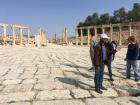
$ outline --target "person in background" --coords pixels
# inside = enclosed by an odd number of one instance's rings
[[[117,43],[114,41],[112,41],[113,48],[114,50],[112,60],[114,60],[116,52],[117,52]]]
[[[92,64],[92,67],[88,70],[93,70],[94,68],[94,55],[93,42],[93,36],[91,36],[90,43],[90,56]]]
[[[107,66],[109,74],[110,80],[110,81],[114,81],[114,79],[112,77],[112,58],[114,53],[114,49],[113,44],[112,42],[108,40],[106,43],[107,55],[107,59],[105,61],[105,65]]]
[[[95,36],[92,36],[90,42],[90,56],[92,64],[92,67],[88,70],[94,70],[95,69],[94,66],[94,48],[97,44],[98,42],[95,38]]]
[[[127,52],[125,61],[126,60],[127,61],[127,65],[126,76],[127,79],[130,79],[131,75],[131,69],[130,71],[131,67],[132,66],[133,66],[134,72],[135,81],[139,81],[138,68],[137,60],[139,55],[139,47],[137,42],[136,41],[135,36],[130,36],[128,39],[128,43],[129,41]]]

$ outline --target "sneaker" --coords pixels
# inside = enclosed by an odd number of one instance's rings
[[[130,79],[130,77],[126,77],[126,79]]]
[[[111,77],[110,81],[114,81],[113,77],[112,79]]]
[[[95,89],[96,92],[100,94],[104,93],[100,90],[98,89],[97,89]]]
[[[104,87],[101,87],[102,90],[108,90]]]

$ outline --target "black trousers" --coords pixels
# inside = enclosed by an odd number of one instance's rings
[[[110,58],[110,60],[105,62],[106,67],[107,66],[109,74],[110,79],[112,79],[112,70],[111,63],[112,65],[112,60]]]

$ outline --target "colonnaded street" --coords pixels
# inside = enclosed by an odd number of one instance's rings
[[[125,79],[126,62],[124,60],[126,52],[126,49],[124,48],[117,52],[117,54],[112,66],[113,74],[114,81],[110,83],[107,68],[106,68],[105,72],[103,85],[109,90],[103,91],[103,94],[99,94],[94,91],[94,71],[90,70],[91,66],[91,62],[89,54],[89,48],[87,47],[65,46],[53,45],[49,45],[45,47],[18,47],[4,48],[0,48],[0,105],[140,105],[140,82],[134,82],[133,71],[132,72],[132,78],[129,80]]]

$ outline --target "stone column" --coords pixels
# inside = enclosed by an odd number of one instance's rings
[[[13,38],[13,47],[15,44],[15,35],[16,37],[15,32],[15,27],[12,26],[12,30]]]
[[[7,26],[5,25],[3,25],[3,30],[4,38],[3,36],[4,44],[5,46],[6,44],[6,38],[7,40],[6,35],[7,34],[6,31]]]
[[[29,45],[30,41],[30,29],[28,27],[27,32],[28,36],[27,37],[27,42]]]
[[[57,43],[57,37],[55,33],[55,43]]]
[[[22,30],[23,30],[21,26],[20,28],[20,44],[22,47],[23,43],[23,35]]]
[[[121,47],[122,43],[122,26],[119,26],[119,31],[120,29],[119,36],[119,44]]]
[[[129,29],[129,36],[132,36],[132,28],[130,24]]]
[[[76,41],[76,45],[78,45],[78,29],[75,29]]]
[[[83,29],[81,27],[81,45],[83,45]]]
[[[68,31],[66,27],[64,30],[64,40],[67,45],[68,43]]]
[[[102,27],[102,34],[105,34],[105,29],[106,28]]]
[[[90,28],[87,29],[88,33],[87,31],[88,35],[88,40],[87,44],[89,47],[90,43]]]
[[[94,31],[94,32],[96,40],[97,40],[97,28],[95,26]]]
[[[110,39],[112,42],[113,36],[113,26],[110,26]]]

